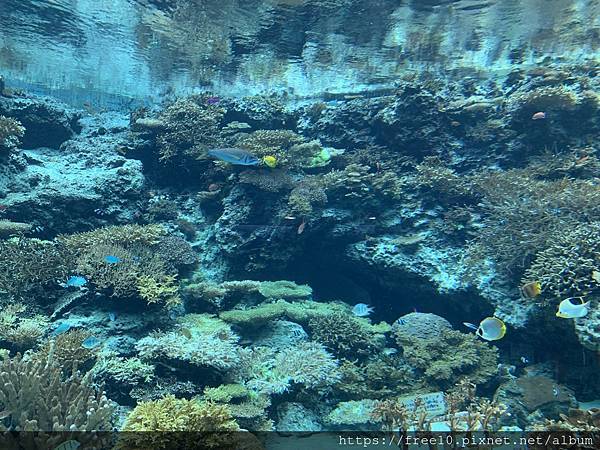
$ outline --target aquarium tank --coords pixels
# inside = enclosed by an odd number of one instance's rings
[[[181,449],[338,448],[365,444],[414,449],[403,437],[429,437],[419,448],[442,450],[467,445],[477,436],[511,438],[510,449],[600,448],[600,0],[0,0],[0,430],[0,445],[26,445],[28,449]]]

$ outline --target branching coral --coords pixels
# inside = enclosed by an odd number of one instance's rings
[[[524,275],[523,281],[540,280],[543,291],[560,298],[584,295],[597,291],[600,287],[600,223],[595,223],[589,224],[582,224],[555,237],[553,241],[549,243],[549,247],[537,253],[533,262]]]
[[[164,124],[156,139],[159,155],[159,161],[180,164],[204,156],[207,150],[218,145],[219,125],[225,110],[217,105],[209,105],[201,96],[193,96],[188,98],[180,99],[165,109],[158,118]]]
[[[32,348],[46,332],[48,327],[48,317],[41,315],[35,315],[28,317],[25,315],[27,307],[20,303],[5,305],[0,313],[0,340],[4,341],[13,346],[16,350],[21,351]]]
[[[290,208],[290,213],[302,216],[307,216],[311,215],[316,207],[323,206],[327,203],[328,199],[323,182],[321,177],[315,176],[307,176],[298,183],[291,192],[288,199],[288,204]]]
[[[188,449],[197,448],[230,448],[235,440],[228,432],[238,431],[239,427],[233,418],[227,406],[194,400],[178,399],[173,396],[167,396],[159,400],[139,403],[126,419],[118,448],[139,449],[151,448],[155,449],[172,448]]]
[[[481,260],[483,254],[496,262],[500,269],[506,271],[525,269],[536,253],[547,248],[561,235],[576,227],[581,226],[600,213],[600,191],[592,182],[579,180],[565,179],[549,181],[537,179],[525,170],[514,170],[482,174],[474,179],[474,187],[483,197],[480,205],[483,224],[471,248],[477,258]]]
[[[451,201],[464,198],[470,194],[470,187],[468,181],[455,172],[452,168],[448,167],[439,157],[433,156],[428,156],[416,167],[417,171],[416,182],[419,187],[423,188],[437,196],[441,196],[447,201]]]
[[[282,280],[273,282],[267,281],[259,282],[258,292],[267,299],[297,300],[310,298],[312,294],[312,288],[307,285],[298,285],[291,281]]]
[[[445,389],[464,379],[476,384],[480,384],[489,380],[497,371],[498,352],[496,348],[478,340],[473,334],[467,334],[448,329],[442,329],[436,339],[424,339],[416,335],[408,345],[404,339],[398,344],[403,346],[403,353],[406,360],[411,366],[420,371],[431,386],[437,388]]]
[[[52,354],[44,356],[32,354],[25,356],[18,355],[0,362],[0,407],[9,414],[0,425],[1,430],[31,431],[111,431],[113,408],[109,401],[102,392],[97,392],[93,387],[90,372],[82,376],[76,372],[65,378],[61,367],[52,358]]]
[[[178,304],[180,300],[177,282],[177,268],[194,261],[195,256],[185,241],[172,236],[164,236],[165,232],[164,228],[154,225],[143,226],[135,225],[126,225],[103,228],[85,233],[59,236],[58,241],[66,248],[78,254],[75,266],[76,272],[87,278],[94,289],[116,297],[139,297],[150,303],[162,303],[169,307]]]
[[[275,156],[280,164],[287,167],[294,164],[293,156],[290,151],[293,145],[304,143],[304,138],[293,131],[287,130],[259,130],[242,137],[235,143],[239,147],[249,151],[259,158],[270,155]]]
[[[149,383],[154,377],[155,366],[144,362],[137,357],[121,357],[111,352],[101,354],[93,369],[94,377],[107,381],[115,382],[129,386],[134,386],[140,383]]]
[[[25,129],[20,122],[14,119],[10,118],[0,115],[0,149],[9,150],[14,148],[20,144],[20,138],[24,136]]]
[[[83,347],[82,344],[88,337],[92,336],[92,333],[84,329],[75,329],[68,331],[53,338],[42,347],[39,353],[46,354],[51,354],[54,361],[60,366],[68,371],[79,370],[83,367],[95,357],[96,350]]]
[[[0,238],[4,238],[12,236],[19,235],[27,233],[32,229],[32,225],[27,223],[15,222],[7,220],[2,219],[0,222]]]
[[[363,357],[375,351],[377,347],[383,344],[382,336],[374,333],[369,322],[364,319],[353,317],[347,313],[339,312],[335,313],[315,316],[309,320],[308,324],[312,338],[317,341],[323,344],[338,356],[350,358]]]
[[[25,295],[33,291],[54,283],[58,280],[64,279],[69,273],[73,260],[70,252],[53,242],[23,238],[14,238],[6,241],[0,241],[0,291],[4,291],[13,296]]]

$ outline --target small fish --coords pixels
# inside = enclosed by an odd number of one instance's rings
[[[217,96],[211,96],[206,99],[206,104],[209,105],[215,105],[219,103],[220,102],[220,98]]]
[[[501,339],[505,336],[506,332],[506,326],[503,321],[494,317],[487,317],[480,322],[479,327],[471,323],[465,322],[462,323],[467,327],[476,330],[476,335],[487,341],[492,341]]]
[[[56,329],[55,328],[51,334],[53,336],[57,336],[66,332],[70,330],[71,326],[68,322],[62,322]]]
[[[116,314],[113,312],[109,312],[108,315],[110,321],[113,322],[116,320]]]
[[[219,190],[220,188],[220,186],[216,183],[212,183],[208,185],[208,191],[210,192],[214,192]]]
[[[401,318],[397,319],[396,323],[402,326],[405,325],[406,325],[406,320]]]
[[[395,354],[399,351],[397,349],[393,348],[384,348],[383,350],[383,354],[387,356],[390,356]]]
[[[528,364],[529,362],[529,360],[524,356],[523,355],[520,359],[520,361],[524,364]]]
[[[55,447],[54,450],[75,450],[79,448],[81,444],[76,440],[68,440]]]
[[[297,229],[297,234],[299,235],[303,233],[305,229],[306,225],[306,222],[303,220],[300,224]]]
[[[583,297],[572,297],[564,300],[559,303],[557,314],[556,312],[556,317],[569,319],[574,318],[578,318],[585,317],[589,311],[588,307],[589,307],[590,302],[584,302]],[[575,305],[572,301],[577,300],[577,302]]]
[[[352,312],[355,316],[362,317],[369,316],[372,311],[373,313],[374,309],[368,305],[363,303],[358,303],[352,308]]]
[[[554,397],[558,397],[560,392],[558,387],[556,386],[554,386],[552,390]]]
[[[218,159],[225,162],[235,165],[239,165],[250,166],[259,164],[259,159],[249,152],[245,150],[237,148],[219,148],[215,149],[208,150],[208,155]]]
[[[537,297],[542,293],[541,284],[539,281],[534,281],[526,283],[520,287],[520,292],[522,297],[532,299]]]
[[[546,113],[544,112],[537,112],[533,114],[531,118],[533,120],[541,120],[546,118]]]
[[[182,327],[181,330],[181,334],[187,338],[187,339],[191,339],[192,338],[192,334],[190,330],[188,328]]]
[[[265,165],[266,165],[270,168],[274,168],[277,166],[278,162],[276,157],[272,155],[268,155],[264,157],[263,156],[263,161]]]
[[[104,257],[104,262],[108,263],[109,264],[116,264],[122,261],[121,260],[119,257],[112,255],[108,255]]]
[[[457,121],[453,121],[449,124],[454,127],[458,127],[461,126],[461,123]]]
[[[72,276],[67,279],[66,283],[63,283],[60,285],[66,288],[69,287],[75,287],[79,288],[84,287],[87,283],[87,279],[81,276]]]
[[[82,347],[88,349],[92,349],[98,346],[101,342],[99,339],[93,336],[91,336],[82,341]]]
[[[284,219],[289,220],[294,220],[297,218],[293,216],[285,216]]]

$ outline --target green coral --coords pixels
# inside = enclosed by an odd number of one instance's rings
[[[310,301],[300,301],[292,303],[282,300],[270,303],[264,303],[256,307],[244,309],[236,309],[222,312],[218,315],[223,320],[234,324],[244,328],[256,328],[262,326],[268,322],[281,318],[286,318],[292,321],[306,324],[312,317],[330,314],[337,311],[343,311],[347,310],[344,305],[329,303],[322,303]]]
[[[479,341],[475,335],[462,333],[451,329],[442,329],[437,338],[427,339],[415,336],[408,343],[403,339],[403,355],[407,362],[413,367],[420,372],[427,382],[433,388],[444,390],[463,380],[479,385],[484,383],[497,373],[498,357],[498,349],[486,343]]]
[[[25,129],[18,120],[0,115],[0,149],[6,150],[10,150],[18,146],[20,142],[20,138],[24,136]]]
[[[335,312],[330,314],[315,316],[309,320],[308,325],[313,339],[322,343],[340,357],[352,358],[363,357],[372,353],[382,346],[385,340],[383,335],[374,333],[371,325],[368,320],[352,316],[346,312]]]
[[[258,130],[250,134],[242,136],[237,140],[236,145],[250,152],[260,159],[266,156],[272,155],[276,157],[279,164],[286,167],[292,165],[294,161],[290,150],[294,145],[304,143],[304,138],[295,132],[288,130]]]
[[[282,280],[273,282],[265,281],[259,283],[258,292],[267,299],[282,299],[286,300],[301,299],[306,299],[312,297],[312,288],[307,285],[298,285],[291,281]]]
[[[154,224],[144,225],[131,224],[127,225],[110,226],[96,229],[91,231],[66,235],[60,235],[57,239],[59,243],[72,250],[78,252],[84,251],[92,247],[103,245],[128,246],[153,246],[160,242],[162,237],[166,235],[166,231],[163,226]]]
[[[185,399],[178,399],[170,395],[159,400],[143,402],[137,405],[127,418],[123,427],[118,447],[132,449],[152,449],[175,448],[183,449],[202,448],[231,448],[235,441],[231,433],[239,430],[239,426],[233,418],[228,407],[224,405]],[[200,436],[194,433],[203,433]]]
[[[113,352],[108,352],[101,355],[101,356],[93,368],[94,376],[104,380],[108,380],[131,386],[143,383],[150,383],[154,378],[154,374],[155,366],[144,362],[139,357],[122,357],[118,356]]]

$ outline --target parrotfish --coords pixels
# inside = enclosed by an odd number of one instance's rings
[[[219,148],[217,149],[212,149],[208,151],[208,155],[218,159],[225,162],[236,165],[241,165],[250,166],[259,164],[260,160],[253,155],[249,152],[245,150],[237,148]]]

